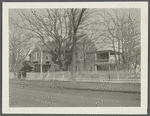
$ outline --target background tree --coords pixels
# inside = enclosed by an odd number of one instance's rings
[[[60,70],[63,70],[64,65],[66,61],[63,59],[65,59],[63,53],[67,50],[68,44],[71,40],[71,32],[69,31],[70,25],[69,26],[69,21],[67,18],[67,11],[62,9],[44,9],[46,10],[40,9],[42,10],[21,10],[23,11],[19,12],[20,18],[20,20],[15,23],[19,28],[26,31],[30,31],[34,36],[35,38],[39,38],[42,43],[49,49],[51,53],[54,58],[52,58],[57,60],[55,61],[54,59],[54,62],[60,66]],[[49,43],[49,44],[46,43],[50,42]],[[66,47],[65,45],[66,43]]]
[[[10,66],[12,73],[13,71],[15,76],[16,74],[19,70],[21,67],[23,62],[27,56],[30,50],[31,46],[30,40],[32,37],[32,35],[30,34],[23,33],[23,31],[19,30],[19,29],[12,25],[11,26],[11,22],[10,21],[9,34],[9,61],[11,68]]]
[[[77,43],[77,54],[78,54],[77,56],[80,61],[83,62],[83,70],[87,71],[85,70],[87,70],[87,65],[88,67],[89,63],[87,59],[88,59],[87,57],[87,53],[92,52],[98,51],[97,50],[96,44],[98,44],[97,41],[100,36],[99,33],[98,35],[94,28],[91,27],[90,31],[88,28],[85,32],[87,31],[88,35],[86,33],[84,37],[85,38],[80,39]]]
[[[59,64],[61,70],[64,70],[66,66],[64,65],[66,64],[68,65],[71,60],[74,62],[74,63],[72,63],[72,70],[74,70],[73,72],[75,72],[74,68],[73,67],[75,67],[75,57],[74,58],[76,47],[76,42],[78,38],[77,36],[78,36],[82,35],[81,31],[85,25],[86,23],[85,22],[86,18],[87,20],[88,12],[84,12],[87,10],[85,9],[45,9],[35,10],[32,9],[28,10],[21,10],[18,13],[20,17],[18,20],[16,20],[14,24],[19,28],[25,31],[29,31],[33,34],[35,38],[39,38],[44,45],[48,47],[51,53],[54,58],[52,59],[58,59],[55,62]],[[49,42],[53,42],[53,48],[47,45],[48,40]],[[70,57],[71,55],[71,59]]]
[[[122,57],[120,60],[120,55],[117,59],[117,54],[115,54],[115,59],[116,65],[118,68],[118,64],[122,63],[123,66],[123,68],[125,68],[129,70],[129,67],[131,63],[135,65],[136,67],[137,63],[137,62],[134,61],[140,61],[136,58],[139,58],[140,56],[140,52],[136,52],[140,50],[140,24],[138,20],[136,18],[135,20],[136,15],[134,12],[132,15],[132,13],[126,10],[122,9],[118,10],[114,9],[110,10],[103,10],[99,15],[101,18],[102,19],[98,21],[99,25],[103,28],[100,30],[100,34],[101,32],[103,36],[103,42],[110,45],[113,49],[113,50],[118,52],[122,52]],[[138,55],[139,57],[137,57]],[[122,62],[121,61],[122,58]]]
[[[76,49],[77,49],[76,45],[78,40],[77,35],[78,34],[83,31],[80,30],[84,28],[86,24],[85,25],[86,21],[87,17],[88,19],[88,13],[87,11],[86,13],[87,9],[71,9],[71,16],[70,14],[71,18],[70,16],[72,26],[71,26],[73,30],[72,45],[72,71],[71,69],[72,81],[75,82],[76,82]]]

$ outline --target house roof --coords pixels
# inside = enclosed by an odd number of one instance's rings
[[[37,46],[40,50],[42,50],[42,51],[50,51],[50,49],[53,49],[56,48],[54,47],[54,42],[52,41],[51,42],[47,42],[46,45],[41,43],[38,43],[33,47],[33,49],[32,49],[29,54],[31,54]],[[46,45],[48,45],[46,46]]]
[[[38,44],[37,46],[38,46],[40,50],[45,51],[50,51],[50,50],[46,45],[42,44]]]

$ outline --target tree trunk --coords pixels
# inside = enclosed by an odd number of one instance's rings
[[[76,39],[75,41],[76,35],[74,34],[73,44],[72,57],[72,65],[71,76],[72,82],[76,82]]]
[[[85,51],[85,42],[83,42],[83,64],[84,68],[83,66],[84,70],[86,69],[86,64]]]
[[[118,61],[116,52],[115,45],[115,41],[113,36],[113,48],[115,52],[115,60],[116,64],[115,62],[116,66],[116,70],[117,72],[118,65]]]
[[[125,69],[125,60],[124,49],[122,52],[122,61],[123,69]]]
[[[120,53],[120,40],[118,40],[118,52]],[[120,66],[120,54],[118,56],[118,63]]]

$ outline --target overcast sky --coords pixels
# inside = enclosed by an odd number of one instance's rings
[[[125,11],[127,13],[135,15],[136,19],[139,21],[140,20],[141,12],[139,8],[124,8],[120,9],[122,8],[118,8],[114,10],[119,10],[117,11],[121,10]],[[22,10],[31,10],[29,9],[9,9],[9,16],[15,19],[19,18],[19,15],[16,13]],[[98,9],[90,9],[88,10],[94,11],[96,12],[92,12],[93,14],[91,18],[96,19],[94,18],[99,18],[96,16],[100,13],[101,13],[102,10],[107,10],[105,11],[111,12],[112,9],[110,7],[109,9],[107,8],[103,9],[105,8],[101,9],[100,8]],[[45,9],[38,9],[39,12],[43,12],[41,11]]]
[[[117,11],[120,16],[122,15],[122,11],[123,11],[127,14],[132,14],[133,17],[136,21],[139,27],[140,30],[141,13],[140,9],[138,8],[129,8],[131,9],[127,8],[121,9],[119,8],[111,10],[113,9],[109,9],[111,8],[107,9],[109,8],[102,9],[98,8],[100,9],[87,9],[91,12],[92,12],[89,19],[89,23],[91,20],[91,22],[93,21],[97,22],[98,20],[102,20],[102,17],[99,15],[103,13],[103,10],[104,10],[110,13],[111,15],[112,13],[112,17],[114,15],[113,12],[114,14],[113,10],[115,10]],[[13,18],[15,20],[19,19],[20,15],[19,17],[18,12],[20,12],[26,10],[27,12],[31,9],[9,9],[9,17]],[[36,10],[40,13],[39,14],[43,12],[45,10],[43,9],[33,9]],[[87,32],[89,35],[91,30],[92,31],[91,27],[89,27],[89,31],[87,31]],[[98,45],[98,46],[104,48],[102,49],[107,49],[102,46]],[[108,45],[107,48],[109,49]],[[102,27],[97,27],[100,28]]]

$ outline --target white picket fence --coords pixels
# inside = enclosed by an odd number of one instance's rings
[[[124,71],[120,72],[122,71],[115,73],[117,72],[100,71],[102,72],[77,72],[75,76],[77,81],[88,82],[107,82],[120,83],[124,82],[125,83],[140,83],[141,79],[140,78],[140,74],[132,74],[128,72],[122,72]],[[48,81],[53,80],[70,81],[71,81],[71,72],[67,71],[63,71],[65,72],[57,72],[41,73],[43,74],[37,73],[27,73],[26,80],[43,80]],[[10,72],[10,77],[8,78],[13,78],[12,74]]]

